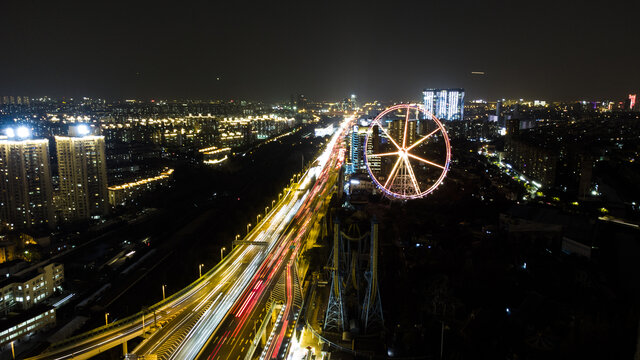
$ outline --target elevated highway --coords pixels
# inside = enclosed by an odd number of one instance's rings
[[[259,311],[266,305],[267,296],[280,276],[286,271],[288,296],[292,295],[292,265],[305,237],[328,204],[331,193],[337,190],[336,185],[344,154],[341,141],[352,119],[345,118],[323,152],[309,169],[287,188],[283,197],[264,218],[219,264],[190,285],[164,300],[149,307],[147,311],[141,312],[107,325],[54,344],[41,354],[28,359],[39,360],[87,359],[117,346],[122,346],[123,354],[128,354],[127,341],[141,336],[146,339],[131,353],[135,355],[155,355],[163,359],[223,358],[235,359],[248,351],[248,347],[232,345],[236,338],[246,342],[247,330],[260,315]],[[285,314],[283,323],[291,321],[292,311]],[[282,344],[282,335],[277,340]]]

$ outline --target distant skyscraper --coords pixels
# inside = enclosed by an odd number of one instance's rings
[[[48,139],[14,139],[15,135],[7,139],[0,140],[0,219],[11,227],[18,229],[44,225],[52,227],[54,222],[53,194],[49,162]]]
[[[464,112],[464,89],[424,89],[423,94],[424,106],[426,110],[434,115],[439,119],[444,120],[463,120]]]
[[[55,137],[58,161],[60,188],[60,208],[63,219],[69,221],[87,219],[91,216],[107,214],[109,209],[104,136],[86,136],[76,137]],[[80,129],[77,133],[81,134],[87,130]]]
[[[308,99],[303,94],[299,94],[296,102],[296,106],[297,110],[306,110],[308,103]]]

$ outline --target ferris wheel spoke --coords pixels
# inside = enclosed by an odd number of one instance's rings
[[[379,127],[387,137],[398,150],[400,150],[400,147],[395,141],[389,134],[379,121],[380,120],[375,120]]]
[[[408,129],[408,124],[410,111],[410,107],[407,107],[407,112],[406,110],[404,129],[402,143],[402,147],[405,148],[406,146],[406,141]]]
[[[417,195],[421,193],[416,177],[413,171],[412,167],[408,158],[405,158],[404,161],[405,161],[405,165],[409,174],[410,178],[415,190]]]
[[[399,152],[390,152],[386,153],[372,154],[367,154],[368,157],[380,157],[384,156],[399,155]]]
[[[393,184],[393,180],[391,179],[395,179],[396,174],[398,166],[402,158],[399,155],[398,158],[395,163],[390,173],[389,172],[389,176],[384,185],[384,188],[388,189],[389,184]]]
[[[439,168],[444,169],[445,169],[445,167],[441,165],[430,161],[422,158],[418,156],[414,155],[410,153],[407,153],[407,157],[408,156],[422,162]]]
[[[408,151],[415,147],[434,134],[439,131],[441,130],[439,128],[426,135],[416,142],[407,148],[407,152]]]

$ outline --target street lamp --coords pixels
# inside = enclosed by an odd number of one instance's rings
[[[272,209],[274,205],[276,200],[272,200]]]
[[[204,264],[200,264],[199,267],[199,277],[202,277],[202,275],[201,271]]]
[[[278,196],[278,200],[280,200],[282,195],[282,193],[279,193]]]
[[[109,313],[107,313],[109,312],[105,313],[105,326],[109,325],[108,324],[108,319]]]
[[[247,233],[248,235],[251,225],[249,222],[247,225]]]
[[[226,249],[226,247],[222,247],[221,250],[221,261],[223,260],[224,256],[224,252]]]
[[[238,241],[240,237],[240,234],[237,234],[235,238],[235,241]]]
[[[259,213],[257,216],[256,223],[259,223],[261,215]]]
[[[269,207],[267,207],[269,206],[265,207],[265,217],[267,215]]]
[[[165,289],[166,285],[162,285],[162,288],[163,300],[165,300]]]

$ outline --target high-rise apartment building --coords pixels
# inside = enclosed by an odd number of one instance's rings
[[[363,136],[361,136],[358,125],[354,125],[351,130],[349,137],[349,144],[350,146],[349,157],[347,165],[347,173],[352,174],[359,170],[363,161],[362,147],[364,142]]]
[[[104,136],[85,135],[76,137],[55,136],[58,161],[58,167],[60,183],[59,209],[64,221],[70,221],[87,219],[95,215],[104,215],[108,213],[109,207],[108,199],[105,145]]]
[[[464,116],[464,89],[425,89],[423,92],[423,98],[425,110],[431,113],[439,119],[442,120],[463,120]]]
[[[350,174],[361,172],[365,170],[366,166],[364,156],[364,149],[368,127],[364,126],[354,125],[349,135],[349,154],[347,164],[347,173]],[[378,127],[375,126],[367,143],[366,154],[379,153],[379,142]],[[379,172],[381,159],[378,157],[369,158],[369,166],[374,173]]]
[[[17,137],[11,129],[11,136],[0,141],[0,220],[10,228],[21,229],[44,225],[51,227],[55,225],[54,217],[53,196],[49,159],[48,140],[44,139],[26,139],[27,134],[20,134],[22,138]],[[19,130],[27,131],[25,127]]]

